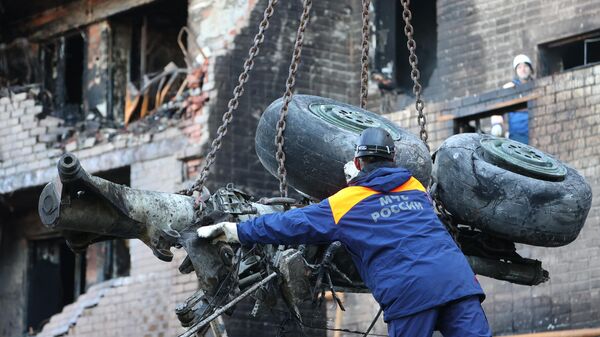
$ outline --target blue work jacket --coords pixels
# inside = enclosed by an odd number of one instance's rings
[[[529,134],[528,129],[528,119],[529,121],[528,111],[518,111],[514,112],[508,112],[508,123],[509,139],[515,140],[524,144],[528,144]],[[512,81],[517,87],[523,83],[520,80],[516,79]]]
[[[483,301],[483,292],[466,259],[434,212],[431,200],[422,184],[404,168],[380,167],[362,176],[350,186],[317,204],[281,213],[275,213],[255,218],[238,224],[238,235],[242,244],[260,243],[279,244],[322,244],[340,240],[350,253],[363,280],[383,309],[386,322],[438,306],[451,301],[474,295],[480,295]]]

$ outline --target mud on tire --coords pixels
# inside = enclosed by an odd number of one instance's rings
[[[591,205],[592,195],[590,186],[578,172],[550,156],[532,147],[507,139],[477,134],[459,134],[447,139],[434,154],[433,176],[434,182],[434,194],[459,223],[472,226],[492,235],[513,241],[532,245],[552,247],[565,245],[573,241],[578,235],[585,221]]]
[[[344,164],[353,159],[355,143],[360,132],[368,127],[382,127],[391,134],[396,146],[396,162],[411,171],[413,175],[425,185],[429,184],[432,164],[428,150],[418,137],[408,132],[381,116],[354,106],[318,96],[295,95],[289,106],[285,132],[285,146],[287,178],[290,185],[303,193],[319,199],[328,197],[346,186],[343,170]],[[272,103],[262,115],[257,128],[255,141],[257,155],[265,168],[276,177],[278,164],[275,159],[276,147],[275,142],[276,126],[283,100],[279,99]]]

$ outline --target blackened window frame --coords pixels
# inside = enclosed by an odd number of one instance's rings
[[[538,73],[542,76],[546,76],[567,71],[600,64],[600,29],[599,29],[548,42],[542,43],[538,45],[539,59]],[[595,43],[594,50],[588,50],[589,42]],[[593,54],[595,61],[591,62],[587,59]]]
[[[42,82],[44,90],[52,94],[51,107],[51,115],[63,119],[68,124],[73,124],[78,121],[83,120],[83,97],[84,75],[85,60],[87,55],[86,46],[86,39],[80,31],[71,31],[53,39],[42,42],[39,56],[42,69]]]
[[[373,63],[373,71],[384,75],[393,80],[393,86],[402,93],[410,96],[414,95],[412,91],[413,82],[410,76],[411,67],[408,60],[409,54],[406,37],[404,31],[405,24],[402,16],[403,8],[399,1],[379,0],[373,0],[374,9],[375,47]],[[435,0],[412,1],[410,7],[412,15],[411,23],[414,29],[414,39],[417,45],[416,53],[419,60],[420,80],[423,87],[427,87],[437,65],[437,41],[438,37],[437,12],[437,5]]]

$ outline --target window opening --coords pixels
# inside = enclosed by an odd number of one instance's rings
[[[72,303],[92,285],[114,278],[129,275],[130,269],[130,257],[128,240],[118,239],[96,243],[89,246],[83,254],[74,254],[66,243],[65,238],[54,232],[40,231],[32,228],[27,236],[28,242],[28,263],[26,276],[27,302],[25,321],[27,331],[35,333],[40,331],[53,315],[62,311],[65,306]],[[130,185],[130,166],[99,173],[98,176],[119,184]],[[20,192],[13,196],[13,203],[20,205],[25,205],[31,194]],[[24,209],[15,209],[14,212],[24,212]],[[35,194],[39,195],[39,189],[35,189]],[[34,226],[42,226],[37,221]]]
[[[144,92],[140,92],[151,78],[163,72],[170,63],[182,68],[186,66],[183,56],[177,42],[178,33],[187,23],[187,1],[158,1],[154,3],[113,16],[109,20],[112,31],[113,44],[112,57],[116,62],[113,66],[113,90],[115,119],[123,119],[127,99],[132,100],[136,93],[140,93],[142,103],[136,105],[135,110],[131,111],[132,120],[143,116],[154,109],[159,86],[168,82],[171,78],[165,78],[162,82],[149,85]],[[170,86],[170,93],[175,94],[185,76],[178,75],[176,82]],[[126,97],[127,91],[130,97]]]
[[[44,43],[40,52],[40,58],[43,68],[43,79],[44,89],[52,94],[52,115],[64,119],[66,123],[71,125],[82,118],[83,84],[83,79],[85,46],[83,37],[78,33],[63,36],[51,41]]]
[[[398,1],[379,0],[373,2],[375,9],[375,35],[374,72],[392,81],[391,83],[383,83],[379,85],[381,90],[396,90],[404,94],[412,96],[413,83],[409,75],[411,68],[408,62],[409,52],[406,46],[407,41],[404,31],[404,22],[402,16],[402,6]],[[420,43],[417,45],[422,85],[427,86],[437,62],[437,12],[435,0],[423,0],[411,3],[411,9],[413,16],[412,24],[414,28],[414,39]]]
[[[51,316],[61,311],[64,306],[73,302],[77,295],[84,292],[85,281],[83,273],[85,269],[82,259],[76,259],[75,255],[68,247],[63,238],[30,241],[29,246],[30,257],[29,261],[27,315],[27,324],[28,330],[38,332]],[[76,266],[78,261],[80,265]]]
[[[596,38],[586,39],[584,42],[584,64],[592,64],[600,62],[600,37]]]
[[[529,144],[529,134],[527,101],[519,103],[505,106],[501,108],[477,113],[454,119],[454,134],[465,133],[479,133],[490,134],[495,136],[508,138],[525,144]]]
[[[540,45],[539,48],[540,54],[541,75],[549,75],[571,69],[596,64],[600,62],[600,31],[595,31]]]

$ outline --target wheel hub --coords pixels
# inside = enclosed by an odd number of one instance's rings
[[[479,140],[487,156],[493,163],[517,173],[549,180],[561,180],[567,175],[567,168],[557,160],[542,152],[530,146],[508,139],[489,136]]]
[[[394,140],[400,139],[400,135],[396,130],[396,126],[384,120],[378,120],[368,115],[365,110],[354,109],[351,107],[329,104],[313,103],[308,107],[312,114],[332,124],[352,132],[359,133],[365,129],[371,127],[379,127],[384,129],[391,135]]]

